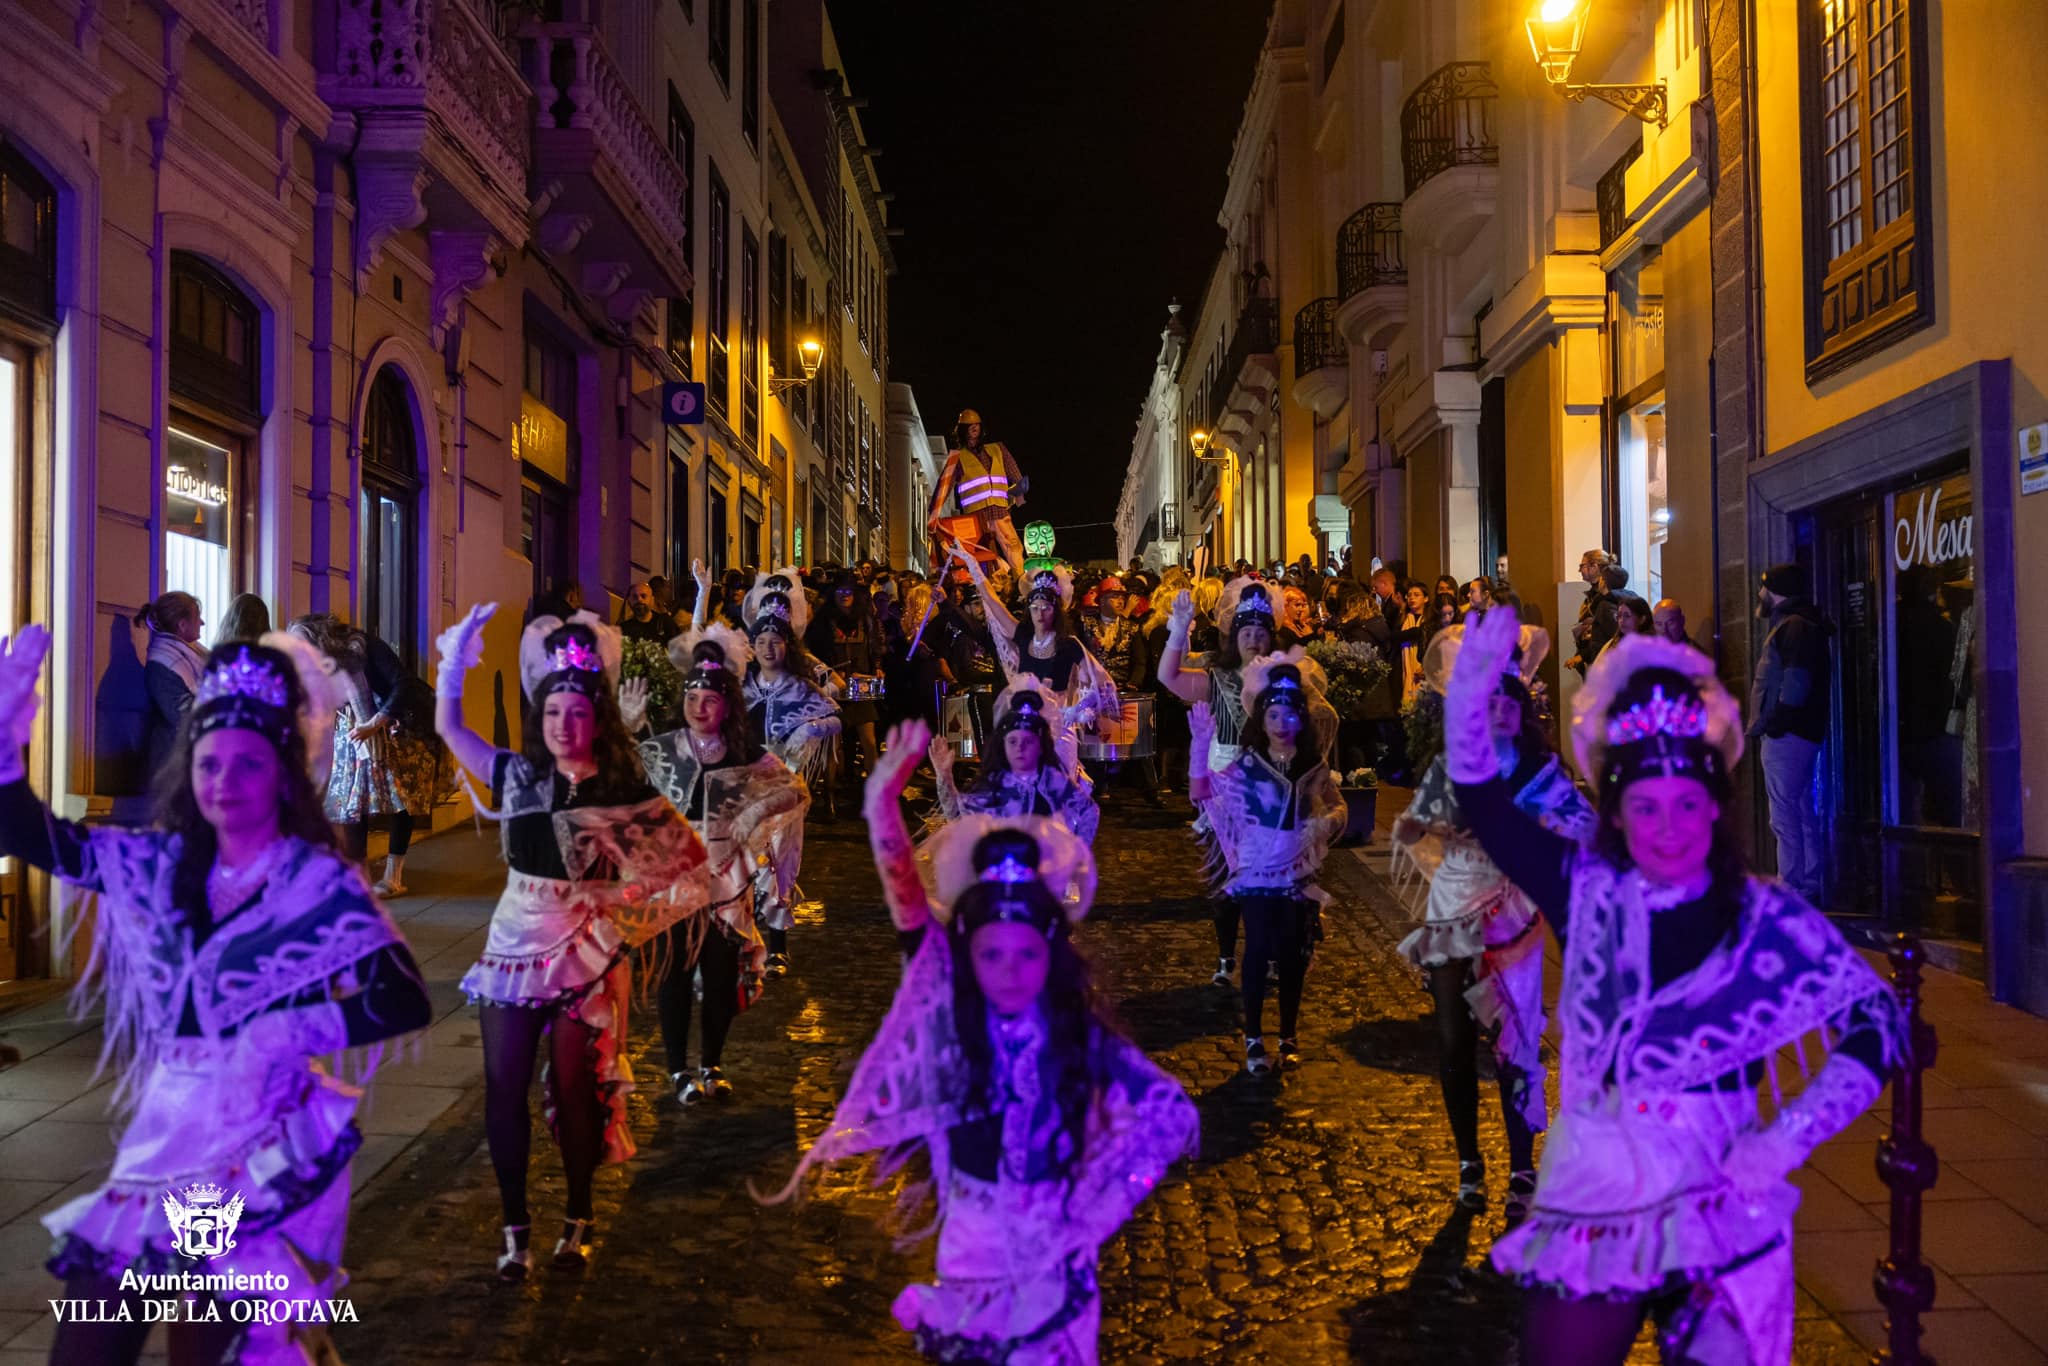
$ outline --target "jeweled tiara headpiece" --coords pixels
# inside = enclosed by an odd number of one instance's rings
[[[1031,588],[1027,596],[1027,602],[1043,600],[1059,605],[1063,596],[1061,585],[1057,576],[1050,571],[1040,571],[1032,576]]]
[[[566,641],[550,654],[548,670],[550,674],[569,670],[590,673],[602,673],[604,665],[596,649],[581,640],[572,638]]]
[[[1659,736],[1687,739],[1704,737],[1707,727],[1707,710],[1698,697],[1668,697],[1661,684],[1653,687],[1649,697],[1610,718],[1607,727],[1608,746],[1626,745]]]
[[[275,665],[251,654],[247,647],[241,647],[224,663],[216,664],[202,676],[194,697],[195,708],[225,697],[247,698],[281,710],[289,705],[290,695],[288,685],[282,673]]]
[[[1246,588],[1240,596],[1233,618],[1233,631],[1247,625],[1262,625],[1271,630],[1275,624],[1275,616],[1269,595],[1263,585],[1253,585]]]

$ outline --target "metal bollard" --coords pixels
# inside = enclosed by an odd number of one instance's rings
[[[1939,1171],[1936,1153],[1922,1136],[1922,1073],[1934,1063],[1937,1045],[1935,1029],[1920,1018],[1923,950],[1918,937],[1901,931],[1889,950],[1895,988],[1907,1020],[1910,1055],[1892,1078],[1892,1130],[1879,1145],[1876,1161],[1878,1174],[1891,1192],[1889,1252],[1874,1270],[1874,1289],[1887,1311],[1887,1345],[1872,1359],[1887,1366],[1933,1366],[1934,1359],[1922,1350],[1920,1317],[1934,1302],[1934,1274],[1921,1258],[1922,1194],[1934,1185]]]

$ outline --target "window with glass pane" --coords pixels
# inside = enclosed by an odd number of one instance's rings
[[[759,0],[740,0],[742,12],[741,130],[750,147],[759,148],[761,32]]]
[[[238,495],[237,478],[245,441],[239,437],[175,412],[167,430],[164,511],[165,591],[185,591],[199,600],[206,623],[219,623],[237,590],[233,509]]]
[[[1978,715],[1973,684],[1975,582],[1973,544],[1974,505],[1968,472],[1916,484],[1893,495],[1888,547],[1894,583],[1895,752],[1899,826],[1979,830],[1980,782],[1977,736]]]
[[[709,169],[709,229],[707,273],[709,281],[707,304],[707,405],[722,416],[729,410],[730,360],[727,340],[731,301],[730,292],[730,195],[714,163]]]
[[[707,48],[710,65],[722,85],[730,87],[732,0],[709,0],[707,23]]]
[[[740,265],[740,342],[743,404],[740,437],[750,447],[757,446],[761,412],[760,301],[759,297],[760,251],[758,240],[750,226],[742,222]]]
[[[387,366],[374,381],[366,412],[359,511],[360,562],[363,568],[362,621],[364,631],[390,645],[410,668],[416,664],[415,609],[417,523],[416,512],[419,463],[411,403],[403,378]]]
[[[1924,135],[1927,116],[1924,0],[1805,0],[1799,10],[1805,201],[1806,336],[1809,380],[1824,377],[1932,322],[1932,267],[1916,227],[1928,214]]]

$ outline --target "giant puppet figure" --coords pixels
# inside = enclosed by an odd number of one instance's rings
[[[1029,484],[1011,453],[1000,443],[983,443],[981,415],[969,408],[958,415],[946,464],[941,474],[928,517],[927,531],[941,542],[941,556],[956,543],[986,563],[1001,558],[1018,577],[1023,574],[1023,548],[1011,519],[1012,507],[1021,506]]]

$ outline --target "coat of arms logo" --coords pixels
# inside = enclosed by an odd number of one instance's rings
[[[162,1197],[163,1208],[172,1232],[174,1249],[186,1257],[209,1260],[235,1248],[234,1233],[243,1212],[244,1200],[239,1191],[228,1201],[224,1187],[202,1182],[186,1186],[182,1193],[173,1190]]]

